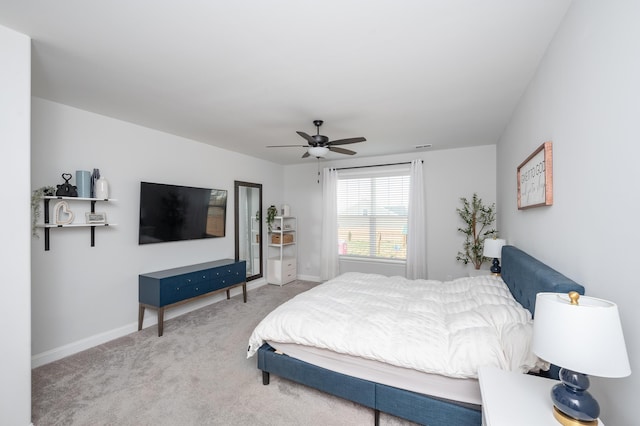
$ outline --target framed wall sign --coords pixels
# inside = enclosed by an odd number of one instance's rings
[[[100,212],[87,212],[86,214],[85,212],[86,219],[86,223],[91,224],[101,224],[106,223],[106,213]]]
[[[517,167],[517,195],[518,209],[523,209],[540,206],[548,206],[553,204],[553,184],[552,180],[553,176],[552,157],[552,142],[549,141],[544,143],[538,148],[522,163]]]

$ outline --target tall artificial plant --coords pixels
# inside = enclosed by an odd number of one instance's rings
[[[472,263],[476,269],[480,269],[483,262],[487,259],[483,255],[484,240],[488,237],[492,237],[497,235],[497,231],[493,227],[496,217],[496,212],[495,203],[485,206],[475,192],[470,202],[465,198],[460,198],[463,207],[455,209],[464,223],[465,227],[459,227],[457,230],[465,235],[465,240],[463,244],[463,250],[458,252],[456,260],[463,262],[465,264]]]

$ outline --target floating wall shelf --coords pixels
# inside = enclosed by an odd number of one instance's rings
[[[90,202],[90,212],[95,214],[95,204],[99,201],[107,202],[118,201],[114,199],[102,199],[94,198],[74,197],[52,196],[43,196],[44,206],[44,223],[35,225],[40,228],[44,228],[45,239],[44,244],[45,251],[50,250],[50,228],[68,228],[89,227],[91,230],[91,247],[95,247],[95,227],[101,227],[114,226],[117,224],[103,223],[80,223],[60,224],[50,223],[50,211],[49,209],[51,200],[85,201]]]

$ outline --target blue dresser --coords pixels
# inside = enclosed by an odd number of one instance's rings
[[[228,300],[230,296],[230,288],[242,286],[244,303],[247,299],[246,286],[246,261],[236,261],[228,259],[227,259],[153,272],[139,275],[139,307],[138,330],[141,330],[144,318],[145,308],[158,309],[158,336],[163,336],[164,309],[170,307],[190,301],[196,298],[208,296],[221,291],[226,291]]]

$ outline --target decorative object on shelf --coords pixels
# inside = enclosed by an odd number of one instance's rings
[[[103,177],[99,177],[96,181],[94,185],[95,198],[100,199],[108,199],[109,197],[109,186],[108,181]]]
[[[493,258],[492,265],[490,269],[491,273],[499,275],[501,272],[501,268],[499,263],[499,259],[501,258],[502,247],[507,244],[505,239],[499,239],[494,236],[494,238],[488,238],[484,240],[483,256],[489,258]]]
[[[283,204],[281,210],[281,215],[285,217],[287,217],[291,215],[290,208],[291,207],[287,204]]]
[[[568,294],[554,293],[539,293],[536,297],[534,327],[532,345],[533,352],[542,359],[560,367],[560,376],[561,382],[552,388],[551,397],[554,405],[553,412],[555,418],[563,425],[597,425],[600,411],[599,404],[587,390],[590,384],[587,375],[614,378],[626,377],[631,374],[629,362],[617,305],[609,301],[580,295],[575,291]]]
[[[294,238],[292,234],[273,234],[271,240],[272,238],[272,244],[289,244],[294,242]]]
[[[540,206],[549,206],[553,204],[553,184],[552,149],[552,142],[549,141],[544,143],[539,147],[522,163],[517,167],[517,195],[518,209],[522,209]]]
[[[85,198],[91,198],[91,175],[89,171],[79,170],[76,173],[76,185],[77,189],[78,197]]]
[[[463,208],[457,208],[456,211],[465,224],[464,228],[461,227],[457,230],[465,235],[465,240],[463,244],[463,251],[459,252],[455,259],[465,264],[472,263],[475,269],[480,269],[481,265],[486,259],[483,253],[483,246],[485,239],[496,235],[497,231],[490,226],[495,222],[496,214],[495,202],[489,206],[485,206],[475,192],[470,203],[465,197],[459,199],[463,204]]]
[[[32,192],[31,201],[32,220],[31,225],[32,236],[39,237],[36,231],[36,226],[37,220],[40,215],[40,207],[43,196],[52,196],[56,193],[56,188],[52,186],[44,186],[37,189]]]
[[[91,177],[91,181],[90,192],[91,190],[90,196],[91,198],[95,198],[95,183],[100,177],[100,173],[99,169],[94,168]]]
[[[268,228],[268,232],[272,232],[273,223],[275,218],[277,214],[277,208],[273,205],[272,205],[268,207],[266,217],[266,221]]]
[[[54,205],[54,218],[56,225],[66,225],[72,223],[74,219],[74,213],[70,209],[68,203],[65,201],[60,201]]]
[[[64,173],[61,175],[65,183],[63,184],[57,185],[57,189],[55,195],[57,196],[76,197],[78,196],[77,191],[77,187],[70,184],[69,181],[73,176],[72,174],[68,173]]]
[[[106,222],[106,213],[102,212],[86,212],[85,215],[86,223],[93,224],[107,223]]]

